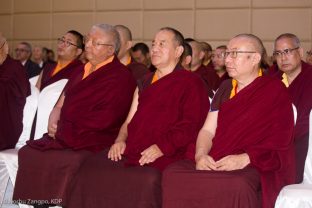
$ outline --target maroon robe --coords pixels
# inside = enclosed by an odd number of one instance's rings
[[[220,80],[219,76],[218,76],[213,68],[209,68],[204,66],[205,65],[201,65],[196,71],[193,72],[198,75],[199,75],[204,82],[205,84],[206,90],[210,98],[212,98],[214,94],[214,92],[212,92],[217,90],[219,86]]]
[[[19,165],[13,198],[22,200],[29,199],[36,199],[47,200],[50,204],[52,199],[62,199],[61,204],[65,204],[76,175],[84,161],[92,154],[89,151],[97,152],[111,146],[117,136],[120,127],[125,120],[130,107],[135,86],[135,81],[130,73],[124,65],[123,66],[115,56],[112,62],[100,68],[82,80],[83,74],[83,66],[80,67],[81,73],[77,76],[69,81],[68,86],[65,92],[65,99],[58,124],[56,135],[56,139],[52,139],[46,134],[40,139],[27,142],[28,146],[23,147],[19,152]]]
[[[155,207],[161,207],[161,173],[157,168],[161,170],[171,163],[184,158],[185,153],[188,145],[195,142],[199,130],[203,124],[209,108],[209,102],[202,81],[192,73],[177,67],[174,71],[152,84],[151,81],[154,73],[148,74],[139,84],[139,102],[137,110],[134,116],[128,126],[128,135],[124,160],[117,162],[113,162],[107,159],[107,152],[100,154],[87,160],[79,173],[80,180],[76,184],[69,203],[67,207],[71,208],[116,207],[138,208]],[[138,162],[141,152],[156,143],[164,155],[152,163],[141,167]]]
[[[296,183],[302,183],[303,177],[304,167],[308,149],[309,131],[309,115],[312,108],[312,66],[302,61],[302,70],[299,74],[288,87],[288,91],[291,97],[292,102],[295,106],[297,110],[297,119],[295,127],[295,142],[296,162],[297,172]],[[277,75],[281,78],[283,72],[279,71]]]
[[[230,100],[219,98],[223,95],[228,97],[230,90],[222,85],[231,86],[231,80],[224,81],[217,93],[214,99],[223,100],[222,104],[219,108],[217,128],[212,147],[209,153],[216,161],[228,155],[232,155],[244,153],[248,153],[251,163],[247,167],[241,170],[226,172],[222,178],[223,171],[219,172],[215,171],[207,171],[207,181],[203,175],[199,176],[202,180],[197,179],[192,180],[193,173],[189,175],[190,180],[184,184],[178,185],[174,182],[178,180],[188,181],[187,177],[182,174],[184,170],[175,172],[175,167],[168,168],[163,175],[164,203],[171,205],[166,207],[175,208],[178,203],[183,203],[185,207],[192,207],[192,197],[196,197],[195,189],[191,194],[189,187],[205,186],[206,193],[198,193],[207,197],[202,202],[201,207],[209,207],[211,202],[219,202],[213,207],[253,207],[257,201],[258,186],[257,173],[252,169],[256,169],[260,176],[262,199],[262,207],[267,208],[272,208],[279,192],[283,186],[293,183],[295,179],[294,150],[293,140],[294,124],[291,101],[286,89],[280,81],[266,76],[262,76],[253,81]],[[180,191],[181,195],[188,196],[180,199],[174,203],[172,197],[174,191]],[[235,183],[237,177],[238,172],[241,178],[246,174],[246,177],[256,178],[253,180],[245,179]],[[215,183],[210,183],[215,179],[218,179],[221,186],[214,190]],[[227,195],[238,194],[235,198],[235,206]],[[255,191],[251,198],[246,197],[250,191]],[[191,171],[189,166],[184,172]],[[193,182],[198,184],[187,184]],[[196,172],[206,172],[192,170]],[[231,182],[231,177],[235,180]],[[228,183],[227,187],[224,182]],[[246,188],[246,181],[248,185]],[[220,189],[222,186],[224,190]]]
[[[135,79],[135,80],[139,80],[143,78],[144,75],[150,72],[150,71],[144,64],[136,62],[132,57],[131,60],[131,61],[127,66]]]
[[[162,169],[171,163],[184,157],[188,144],[195,142],[199,130],[202,126],[209,108],[209,101],[203,84],[198,77],[183,69],[177,68],[171,73],[157,81],[151,85],[153,73],[149,74],[142,83],[139,95],[139,106],[134,116],[128,126],[128,131],[127,146],[125,151],[125,155],[127,159],[127,164],[132,165],[139,165],[138,162],[141,156],[141,152],[155,143],[165,155],[148,165],[150,166]]]
[[[40,91],[41,91],[46,87],[60,80],[65,79],[69,79],[78,75],[81,71],[81,69],[82,63],[80,60],[76,59],[77,60],[74,60],[65,67],[60,71],[53,76],[53,72],[58,63],[54,62],[56,63],[46,63],[44,66],[42,75],[41,80]],[[33,122],[31,132],[30,139],[33,139],[34,137],[36,126],[36,118],[37,114],[36,114]]]
[[[76,59],[71,62],[65,67],[60,71],[53,76],[52,73],[53,75],[54,70],[57,65],[57,63],[46,63],[43,69],[43,74],[42,74],[40,91],[42,91],[45,87],[62,79],[69,79],[73,76],[77,76],[76,74],[80,72],[80,70],[77,70],[78,66],[82,65],[82,63],[80,60]]]
[[[26,97],[30,94],[30,85],[26,73],[26,69],[18,62],[7,56],[7,57],[0,67],[0,127],[0,150],[14,148],[19,138],[23,128],[23,109],[26,101]]]

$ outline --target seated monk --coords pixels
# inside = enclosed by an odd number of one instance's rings
[[[298,37],[293,34],[285,33],[276,38],[275,43],[274,54],[278,67],[280,70],[274,75],[281,79],[287,88],[293,103],[295,105],[297,112],[297,119],[295,127],[294,139],[295,145],[296,171],[296,183],[301,183],[303,179],[305,161],[307,156],[309,141],[309,115],[312,108],[312,66],[302,61],[303,55],[303,49],[300,45],[300,41]]]
[[[26,69],[21,65],[19,61],[15,61],[8,55],[9,47],[5,37],[4,38],[0,32],[0,118],[0,151],[7,149],[14,148],[22,131],[23,127],[22,121],[23,119],[23,109],[26,101],[26,97],[30,94],[30,85],[26,73]],[[6,170],[6,166],[4,161],[0,159],[0,205],[2,202],[9,177],[9,176]]]
[[[107,156],[107,151],[89,159],[85,162],[78,175],[79,180],[75,186],[68,207],[78,208],[83,207],[87,208],[104,207],[123,207],[132,208],[161,207],[161,171],[170,164],[185,157],[189,145],[195,142],[197,134],[206,117],[210,105],[205,89],[204,84],[199,77],[192,73],[183,69],[178,63],[183,52],[183,35],[173,28],[162,28],[157,33],[152,43],[151,56],[153,65],[157,68],[156,72],[147,74],[139,85],[135,92],[131,108],[127,118],[123,125],[115,142],[110,149]]]
[[[41,91],[32,86],[32,92],[31,96],[27,97],[26,104],[24,108],[23,123],[23,130],[15,147],[0,152],[0,163],[3,161],[6,167],[0,168],[0,172],[9,176],[6,181],[10,178],[10,180],[14,186],[18,165],[18,158],[17,156],[19,148],[25,145],[27,140],[35,138],[41,138],[47,131],[48,121],[49,115],[52,109],[63,90],[64,87],[68,79],[76,74],[80,71],[78,66],[82,64],[77,58],[81,54],[83,47],[83,36],[76,31],[72,30],[66,33],[63,37],[58,39],[57,51],[58,57],[58,63],[46,63],[37,82],[37,86]],[[0,186],[0,193],[4,192],[6,189],[6,183],[5,186]],[[30,136],[31,129],[33,134]]]
[[[121,43],[120,50],[118,54],[118,59],[119,57],[120,62],[127,66],[127,67],[130,71],[135,79],[138,80],[142,79],[142,77],[150,71],[147,67],[147,66],[143,64],[138,62],[133,58],[131,56],[132,38],[132,34],[129,28],[123,25],[115,25],[114,27],[118,32],[120,36]]]
[[[85,38],[85,46],[86,56],[89,61],[86,65],[80,67],[80,73],[69,81],[65,91],[51,113],[49,120],[48,134],[45,134],[42,139],[29,141],[19,152],[19,165],[13,199],[30,204],[59,204],[66,207],[67,197],[75,181],[77,172],[84,160],[94,152],[100,151],[111,146],[114,141],[130,107],[132,97],[135,87],[135,81],[130,73],[124,65],[120,63],[116,56],[119,50],[120,42],[118,33],[113,26],[105,24],[99,24],[93,26],[88,34]]]
[[[229,41],[225,55],[227,72],[234,80],[226,80],[222,83],[213,100],[205,123],[198,136],[196,146],[196,152],[191,159],[195,159],[196,163],[190,160],[186,160],[175,163],[164,171],[162,184],[163,192],[163,208],[191,208],[195,207],[242,208],[272,208],[279,192],[282,187],[295,181],[295,169],[293,135],[294,131],[294,119],[291,101],[286,88],[279,80],[268,76],[262,76],[260,65],[264,48],[260,38],[250,34],[239,34]]]

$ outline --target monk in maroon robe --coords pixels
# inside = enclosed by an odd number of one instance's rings
[[[296,179],[296,183],[302,183],[303,177],[304,167],[308,149],[309,131],[309,115],[312,108],[312,67],[306,63],[302,61],[303,55],[303,50],[300,46],[300,41],[294,34],[282,34],[276,39],[275,44],[274,55],[276,59],[278,67],[280,70],[277,75],[284,83],[287,87],[293,103],[295,105],[297,112],[297,118],[295,128],[295,145],[297,174]]]
[[[142,79],[144,75],[150,72],[150,70],[145,65],[134,60],[131,56],[132,38],[132,34],[129,28],[123,25],[116,25],[115,28],[118,32],[120,36],[121,42],[121,46],[118,55],[120,62],[127,66],[127,67],[130,71],[135,79],[138,80]]]
[[[0,150],[14,148],[19,138],[23,128],[22,120],[23,118],[23,109],[26,101],[26,97],[30,94],[30,87],[28,79],[27,80],[26,70],[19,62],[12,59],[8,54],[8,45],[5,39],[0,32],[0,99],[0,113],[1,117],[0,122]]]
[[[183,50],[183,37],[179,32],[171,28],[163,28],[156,34],[152,49],[152,62],[157,68],[156,72],[146,75],[136,90],[128,117],[121,129],[115,143],[110,149],[107,157],[107,152],[92,158],[85,162],[79,174],[80,179],[75,187],[68,207],[125,207],[130,208],[161,207],[161,171],[170,164],[178,160],[184,159],[189,145],[193,143],[209,109],[209,101],[202,81],[195,75],[181,68],[178,63]]]
[[[196,207],[241,208],[258,207],[270,208],[274,207],[275,200],[280,190],[283,186],[294,182],[295,176],[293,136],[294,122],[291,101],[286,89],[280,81],[267,76],[261,76],[260,64],[264,48],[260,39],[253,35],[247,34],[242,34],[235,37],[229,42],[226,54],[226,61],[227,71],[234,81],[228,80],[223,82],[213,99],[211,110],[208,114],[206,121],[197,138],[195,159],[196,165],[190,160],[181,161],[168,167],[164,172],[162,184],[163,192],[163,208],[185,207],[189,208]]]
[[[69,30],[65,35],[58,39],[57,49],[58,59],[58,63],[47,62],[44,66],[40,74],[37,82],[36,87],[41,91],[46,87],[63,79],[67,80],[74,76],[78,76],[77,75],[80,71],[78,66],[82,65],[82,62],[77,58],[82,54],[84,46],[83,45],[83,36],[78,32],[74,30]],[[36,117],[33,122],[32,129],[30,139],[33,139],[35,135],[36,125]]]
[[[130,73],[125,66],[121,64],[114,54],[118,52],[119,38],[118,34],[112,25],[100,24],[92,27],[85,39],[86,49],[86,55],[89,61],[85,66],[79,67],[81,72],[79,75],[69,81],[64,94],[59,100],[54,109],[61,108],[59,119],[55,119],[57,111],[52,111],[49,123],[49,132],[41,139],[33,141],[29,141],[27,146],[23,147],[19,152],[19,166],[14,194],[14,199],[23,201],[29,199],[26,203],[32,203],[57,204],[66,205],[68,195],[75,181],[77,172],[83,163],[93,152],[97,152],[109,147],[114,141],[130,107],[132,97],[135,87],[135,81]],[[57,125],[55,133],[53,126],[57,120]],[[57,202],[51,199],[59,199]]]
[[[213,67],[208,67],[202,64],[205,53],[203,49],[201,44],[197,41],[192,39],[191,38],[189,43],[192,48],[192,54],[191,71],[198,75],[203,81],[204,81],[207,92],[210,98],[212,98],[219,85],[219,78],[215,71]]]

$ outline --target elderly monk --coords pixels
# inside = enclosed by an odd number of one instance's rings
[[[186,160],[172,165],[164,172],[162,184],[163,190],[163,208],[185,207],[190,208],[194,207],[243,208],[257,207],[272,208],[279,191],[283,186],[294,182],[295,174],[293,136],[294,126],[294,119],[291,101],[286,88],[279,80],[266,76],[261,76],[260,65],[264,49],[261,40],[252,34],[240,34],[231,39],[227,46],[226,57],[226,65],[228,73],[234,79],[224,81],[213,99],[210,111],[203,127],[200,131],[197,139],[195,159],[196,163]]]
[[[293,34],[285,33],[276,38],[274,48],[274,53],[273,53],[280,71],[277,75],[283,82],[286,86],[293,102],[297,110],[297,119],[295,127],[295,149],[297,173],[296,182],[298,183],[302,182],[303,178],[304,166],[308,150],[309,122],[309,115],[312,108],[312,66],[302,61],[303,55],[303,49],[301,48],[299,39]]]
[[[0,32],[0,113],[1,117],[0,122],[0,150],[14,148],[22,131],[23,126],[22,122],[23,118],[23,109],[26,101],[26,97],[30,94],[30,86],[27,77],[26,73],[26,69],[17,61],[13,60],[8,54],[9,49],[8,44],[5,38],[4,38]],[[5,170],[5,166],[4,161],[0,160],[0,203],[1,205],[4,195],[5,189],[8,179],[8,174]]]
[[[134,60],[136,59],[131,58],[132,36],[131,32],[129,28],[123,25],[116,25],[115,28],[118,32],[120,36],[121,45],[120,50],[118,54],[118,59],[119,57],[120,62],[127,66],[127,67],[131,72],[136,80],[140,80],[143,76],[149,72],[148,67],[143,64],[136,61]]]
[[[130,73],[124,65],[120,63],[116,56],[120,46],[120,41],[118,33],[113,26],[105,24],[99,24],[93,26],[88,34],[85,38],[85,47],[86,55],[89,61],[86,65],[80,67],[81,72],[68,83],[63,96],[61,96],[50,116],[48,134],[45,134],[42,139],[31,141],[19,151],[19,166],[14,194],[14,199],[27,203],[48,204],[59,204],[66,207],[67,197],[75,181],[77,173],[81,165],[88,156],[92,155],[92,152],[97,152],[109,147],[114,141],[118,133],[119,129],[129,110],[133,93],[135,88],[135,81]],[[27,199],[31,200],[23,201]]]
[[[185,70],[178,64],[183,51],[183,37],[180,32],[172,28],[162,28],[157,33],[152,43],[151,56],[153,65],[157,68],[156,72],[147,74],[136,89],[130,112],[120,131],[115,143],[110,149],[107,156],[107,152],[87,160],[80,172],[79,178],[81,178],[75,187],[70,206],[75,208],[84,207],[125,207],[130,208],[161,207],[161,171],[171,163],[184,158],[189,145],[193,143],[209,109],[209,102],[202,81],[195,75]]]

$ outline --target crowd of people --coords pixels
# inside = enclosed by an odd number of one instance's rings
[[[131,30],[124,25],[95,24],[85,36],[74,30],[70,30],[57,40],[57,60],[45,58],[47,53],[44,48],[37,46],[33,48],[26,42],[19,43],[15,50],[15,60],[9,56],[9,47],[5,38],[0,34],[0,166],[0,205],[3,198],[9,177],[14,185],[13,201],[21,207],[45,207],[60,206],[68,208],[117,207],[193,208],[197,207],[242,208],[256,207],[272,208],[281,189],[286,185],[301,182],[308,148],[309,115],[312,108],[312,54],[310,50],[304,62],[304,53],[297,36],[290,33],[283,33],[275,39],[271,63],[261,40],[253,34],[239,34],[230,39],[227,45],[220,45],[213,50],[208,43],[185,37],[176,29],[169,27],[160,28],[153,38],[151,47],[142,42],[133,44]],[[25,111],[34,105],[34,114],[28,118]],[[48,103],[52,108],[46,108],[43,103]],[[24,143],[16,145],[26,136]],[[30,128],[26,126],[25,122],[31,122]],[[34,84],[28,81],[35,79]]]

